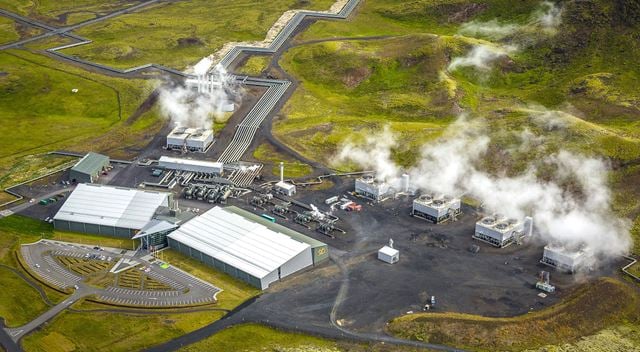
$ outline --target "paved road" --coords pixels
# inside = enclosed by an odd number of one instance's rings
[[[37,199],[33,202],[26,200],[22,203],[6,209],[0,212],[0,219],[11,215],[15,213],[18,213],[27,209],[35,205],[39,205]],[[38,198],[42,199],[49,198],[53,197],[59,194],[66,193],[71,191],[75,188],[73,186],[71,187],[62,189],[50,192],[40,196]]]
[[[20,327],[14,328],[7,328],[5,329],[10,336],[12,340],[16,342],[25,335],[32,331],[58,314],[83,297],[90,295],[94,293],[92,289],[87,287],[80,287],[80,289],[76,290],[73,294],[63,301],[30,322]]]

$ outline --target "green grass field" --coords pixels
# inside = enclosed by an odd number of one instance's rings
[[[112,157],[126,157],[128,153],[124,151],[124,146],[130,144],[139,146],[150,139],[150,133],[162,127],[157,111],[153,110],[133,120],[128,119],[151,91],[153,82],[111,78],[84,71],[26,51],[11,50],[0,53],[0,65],[4,74],[0,76],[0,132],[13,137],[0,140],[0,183],[2,187],[36,176],[39,171],[46,172],[66,160],[37,154],[58,149],[85,151],[91,150],[109,152]],[[71,93],[74,88],[78,89],[78,93]]]
[[[279,176],[280,174],[280,167],[279,169],[280,162],[284,162],[284,178],[297,178],[306,176],[313,172],[313,170],[311,166],[307,164],[299,162],[290,157],[277,152],[273,146],[265,143],[256,148],[253,155],[256,159],[264,163],[272,175]]]
[[[253,76],[258,76],[267,68],[269,63],[271,59],[271,56],[261,55],[251,55],[240,67],[235,70],[236,73],[241,74]]]
[[[125,314],[98,312],[72,312],[66,311],[56,317],[44,328],[26,336],[22,341],[22,347],[27,351],[33,352],[38,351],[55,352],[86,351],[137,351],[172,339],[206,325],[220,318],[223,313],[209,311],[203,312],[155,314],[150,315],[129,313]],[[73,308],[87,310],[106,307],[95,304],[82,302],[73,306]]]
[[[483,317],[456,313],[422,313],[406,315],[392,320],[387,329],[396,336],[429,342],[445,344],[469,350],[480,351],[502,350],[517,351],[541,346],[576,342],[580,337],[593,335],[608,327],[627,326],[636,332],[630,337],[636,341],[640,337],[638,333],[640,318],[639,296],[637,289],[617,280],[606,278],[583,286],[560,303],[549,308],[516,317],[502,318]]]
[[[16,23],[12,20],[4,17],[0,17],[0,44],[8,43],[16,40],[20,38],[20,36],[17,32],[15,28]]]
[[[232,41],[254,41],[264,39],[268,30],[285,11],[298,8],[311,9],[328,9],[334,0],[275,0],[258,4],[255,0],[227,1],[194,0],[187,2],[166,2],[153,5],[140,11],[80,29],[77,33],[94,41],[92,44],[65,50],[65,53],[93,61],[118,67],[131,67],[152,62],[176,68],[183,69],[220,49],[224,43]]]
[[[128,7],[140,2],[140,1],[121,0],[111,3],[99,0],[81,0],[67,1],[45,0],[0,0],[0,7],[7,10],[56,26],[70,25],[94,18],[123,8]]]
[[[179,350],[185,352],[208,351],[216,350],[223,351],[292,351],[302,351],[335,352],[339,351],[335,342],[301,334],[283,332],[259,325],[253,324],[246,324],[229,328],[206,339],[194,344],[185,347]]]
[[[5,288],[0,293],[0,316],[4,318],[7,325],[13,327],[22,325],[46,311],[48,307],[36,290],[16,274],[7,268],[0,267],[0,285]],[[12,216],[7,218],[0,219],[0,263],[18,270],[25,274],[16,260],[15,253],[21,243],[35,242],[43,236],[49,236],[52,232],[49,225],[45,223],[18,216]],[[47,290],[47,294],[52,301],[58,301],[63,296],[51,290]]]
[[[218,303],[216,306],[220,308],[232,309],[248,299],[258,294],[259,290],[226,274],[212,268],[170,249],[162,252],[160,259],[165,261],[173,265],[222,289],[224,291],[217,295]]]

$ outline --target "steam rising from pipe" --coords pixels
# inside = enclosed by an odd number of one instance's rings
[[[378,177],[397,187],[401,182],[401,173],[409,173],[414,187],[422,191],[443,193],[456,196],[467,195],[480,201],[487,212],[500,213],[513,218],[533,217],[537,227],[539,239],[546,243],[558,243],[573,249],[581,248],[600,260],[627,253],[630,247],[629,222],[615,216],[610,208],[611,194],[607,184],[608,166],[603,160],[587,157],[562,150],[528,166],[524,172],[515,176],[497,176],[482,170],[478,165],[482,158],[486,156],[491,140],[483,131],[483,125],[478,118],[470,121],[461,116],[444,134],[439,140],[424,146],[419,162],[408,170],[402,170],[392,160],[392,149],[398,145],[396,136],[387,128],[378,136],[371,136],[362,144],[347,143],[339,153],[339,159],[354,162],[363,167],[378,172]],[[552,171],[540,176],[540,167]],[[572,184],[571,190],[564,185]]]
[[[201,127],[210,128],[212,124],[212,119],[221,119],[229,102],[240,95],[239,90],[233,79],[222,66],[217,65],[207,74],[211,62],[205,62],[206,58],[194,66],[194,71],[200,78],[206,74],[207,81],[198,84],[206,84],[206,89],[200,92],[189,87],[181,86],[160,89],[159,102],[162,114],[168,118],[176,125],[187,127]]]

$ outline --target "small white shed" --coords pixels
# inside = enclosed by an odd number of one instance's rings
[[[399,251],[389,246],[385,246],[378,250],[378,259],[390,264],[393,264],[399,261]]]

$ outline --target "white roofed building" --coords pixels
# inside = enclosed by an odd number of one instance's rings
[[[498,215],[494,215],[492,216],[487,216],[476,223],[474,235],[472,237],[500,248],[505,247],[526,237],[531,235],[532,231],[533,221],[531,217],[527,217],[522,221],[515,219],[511,219]]]
[[[225,208],[215,207],[187,222],[175,231],[168,235],[169,246],[180,252],[261,289],[266,289],[272,283],[312,265],[320,259],[325,259],[328,255],[326,245],[278,225],[260,221],[254,215],[234,207]]]
[[[214,141],[212,129],[198,128],[188,128],[177,126],[167,136],[167,141],[166,145],[167,149],[185,149],[189,151],[205,152]]]
[[[422,218],[437,224],[448,220],[461,213],[461,199],[444,196],[437,197],[427,194],[425,194],[414,200],[411,215]]]
[[[391,196],[392,192],[390,185],[382,181],[377,180],[371,175],[366,175],[362,177],[355,180],[355,193],[361,196],[372,200],[376,202],[381,201],[390,196]]]
[[[223,163],[217,162],[198,160],[180,158],[176,158],[165,156],[161,156],[158,161],[158,166],[166,169],[205,173],[214,174],[222,174],[224,169]]]
[[[564,247],[565,246],[550,244],[544,247],[543,257],[540,262],[544,264],[558,269],[564,271],[572,273],[577,271],[580,267],[585,265],[586,263],[587,256],[585,252],[581,250],[571,250]]]
[[[71,194],[54,217],[54,227],[59,230],[89,233],[130,238],[150,222],[158,208],[162,206],[167,207],[172,205],[172,194],[164,192],[148,191],[126,188],[92,184],[79,184]]]

